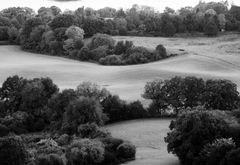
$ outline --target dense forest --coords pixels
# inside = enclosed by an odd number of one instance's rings
[[[79,8],[75,11],[68,10],[63,12],[57,7],[53,6],[49,8],[42,7],[35,13],[31,8],[11,8],[5,9],[0,12],[0,40],[7,40],[11,43],[20,44],[23,49],[34,52],[62,56],[79,60],[97,62],[104,65],[124,65],[145,63],[162,59],[168,57],[164,47],[160,42],[156,50],[148,50],[147,48],[134,46],[132,42],[115,42],[110,35],[154,36],[177,36],[183,33],[186,35],[197,35],[200,33],[209,36],[216,36],[218,32],[225,31],[240,31],[240,7],[232,5],[229,10],[227,2],[212,2],[208,3],[200,2],[196,7],[185,7],[175,11],[167,6],[163,13],[159,13],[152,8],[147,6],[142,6],[134,5],[128,10],[119,9],[119,10],[107,7],[102,9],[96,10],[89,8]],[[92,36],[90,43],[83,40]]]

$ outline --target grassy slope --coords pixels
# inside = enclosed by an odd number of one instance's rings
[[[130,100],[141,99],[141,94],[143,90],[145,83],[154,79],[160,78],[165,79],[178,75],[182,76],[191,75],[200,76],[206,78],[226,78],[232,80],[240,86],[240,36],[229,35],[216,38],[196,38],[192,39],[172,38],[149,38],[127,37],[118,37],[115,39],[124,39],[133,40],[135,44],[153,48],[160,43],[166,46],[170,52],[181,53],[182,55],[157,62],[142,65],[126,66],[102,66],[95,64],[75,61],[62,58],[34,54],[21,51],[19,47],[13,46],[0,46],[0,84],[10,75],[17,74],[27,77],[32,77],[49,76],[62,88],[74,88],[82,81],[89,81],[96,82],[101,85],[106,87],[114,93],[120,95],[121,98]],[[183,49],[186,51],[179,51],[179,49]]]
[[[145,164],[152,165],[179,165],[177,157],[167,153],[166,143],[164,142],[164,138],[167,134],[169,131],[168,127],[170,123],[170,120],[166,119],[154,119],[150,120],[136,120],[124,122],[116,123],[105,127],[111,132],[113,136],[122,138],[128,140],[129,140],[134,143],[137,147],[137,149],[136,160],[128,163],[126,164],[130,165],[147,165]]]
[[[200,76],[206,78],[226,78],[232,80],[240,86],[240,36],[229,35],[216,38],[197,38],[191,39],[169,38],[149,38],[127,37],[116,37],[120,40],[124,39],[133,40],[136,45],[149,47],[151,50],[158,44],[162,44],[166,46],[170,52],[179,53],[183,55],[162,61],[142,65],[126,66],[101,66],[96,64],[80,62],[57,57],[38,55],[21,51],[19,47],[13,46],[0,46],[0,84],[10,75],[18,74],[25,77],[31,78],[35,77],[48,76],[52,78],[61,88],[74,88],[82,81],[92,81],[106,87],[113,92],[121,96],[122,98],[130,100],[141,99],[140,95],[143,91],[144,84],[148,81],[158,78],[166,79],[176,75],[186,76],[191,75]],[[168,130],[169,120],[146,120],[144,121],[132,121],[123,123],[119,123],[108,127],[114,135],[131,140],[138,146],[137,160],[129,163],[132,165],[143,165],[147,164],[152,165],[173,165],[177,164],[177,159],[171,155],[167,154],[166,149],[166,144],[162,141]],[[186,51],[178,51],[183,48]]]

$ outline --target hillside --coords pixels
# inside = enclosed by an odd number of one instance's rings
[[[179,53],[181,55],[157,62],[142,65],[120,66],[103,66],[92,63],[80,62],[63,58],[56,57],[24,52],[17,46],[0,46],[0,83],[2,83],[8,76],[16,74],[29,78],[50,76],[61,88],[75,88],[81,81],[90,81],[95,82],[105,87],[114,93],[120,95],[121,98],[129,100],[141,99],[141,95],[146,82],[157,78],[166,79],[177,75],[180,76],[194,75],[206,78],[222,78],[229,79],[236,83],[240,86],[240,37],[236,35],[228,35],[215,38],[159,38],[117,37],[118,40],[133,40],[136,45],[143,45],[151,49],[160,43],[166,46],[170,53]]]

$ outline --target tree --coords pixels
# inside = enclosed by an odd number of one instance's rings
[[[227,80],[208,80],[206,82],[205,97],[204,95],[205,101],[205,105],[207,108],[223,110],[232,110],[237,108],[238,107],[239,99],[239,93],[237,90],[237,85]]]
[[[84,37],[84,33],[83,29],[82,29],[78,27],[73,25],[74,26],[71,26],[67,29],[65,33],[66,33],[66,36],[70,39],[79,39],[83,41]]]
[[[214,21],[213,20],[209,20],[211,21],[208,21],[204,29],[204,31],[205,35],[210,36],[216,36],[218,32],[218,28]]]
[[[49,26],[54,30],[58,28],[62,28],[63,27],[67,28],[73,25],[76,25],[76,17],[75,19],[74,15],[64,14],[59,14],[61,15],[58,15],[52,20],[53,21],[49,23]]]
[[[104,100],[104,99],[111,93],[104,88],[102,88],[98,85],[94,83],[88,82],[84,82],[80,84],[77,87],[76,92],[78,96],[82,96],[87,97],[94,98],[100,101],[100,102]]]
[[[90,49],[95,49],[99,47],[104,46],[108,49],[112,49],[113,48],[115,43],[114,39],[110,36],[105,34],[101,34],[99,33],[97,34],[96,34],[93,36],[91,41],[89,45]]]
[[[165,142],[168,143],[168,152],[172,152],[172,153],[177,155],[183,165],[187,165],[197,163],[196,160],[202,150],[204,145],[211,143],[217,138],[225,138],[227,135],[228,126],[222,119],[210,113],[212,112],[200,111],[188,111],[190,112],[185,112],[179,115],[174,123],[172,130],[165,139]]]
[[[169,37],[173,36],[176,32],[176,30],[174,24],[172,22],[171,18],[169,14],[163,14],[163,16],[161,18],[161,31],[163,34],[164,35]]]
[[[73,101],[67,106],[66,111],[64,114],[63,122],[62,126],[62,130],[68,132],[66,133],[72,134],[77,132],[77,129],[80,124],[93,123],[97,123],[95,124],[101,125],[105,122],[106,118],[105,114],[102,112],[102,108],[99,102],[94,99],[94,98],[85,97],[81,97]]]

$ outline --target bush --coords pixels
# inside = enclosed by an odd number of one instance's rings
[[[0,40],[8,40],[9,37],[8,32],[8,27],[2,26],[0,26]]]
[[[152,60],[158,60],[162,58],[166,58],[167,56],[166,48],[162,45],[161,44],[157,46],[155,52],[155,59]]]
[[[137,148],[133,145],[129,143],[126,143],[126,142],[118,146],[117,151],[118,154],[120,158],[127,160],[131,160],[135,159],[136,149]]]
[[[25,164],[27,160],[27,152],[24,145],[22,141],[19,137],[7,137],[3,138],[0,138],[0,160],[1,164],[6,165],[25,165]]]
[[[83,124],[78,127],[78,132],[81,138],[88,138],[92,139],[97,138],[105,138],[111,135],[110,134],[110,133],[105,130],[101,129],[94,123],[86,123],[88,124]]]
[[[102,57],[103,58],[107,56],[107,47],[105,46],[100,46],[96,48],[92,50],[91,50],[90,54],[91,52],[91,59],[95,61],[99,61]]]
[[[36,165],[65,165],[65,163],[61,157],[55,154],[51,154],[49,155],[42,155],[38,157],[37,156],[36,162],[35,160]]]
[[[236,165],[240,164],[240,148],[236,148],[238,149],[234,149],[229,152],[228,153],[226,157],[227,161],[227,165]]]
[[[103,34],[97,33],[99,34],[95,34],[92,38],[91,42],[90,43],[90,49],[95,49],[101,46],[105,46],[108,49],[112,49],[114,46],[114,42],[115,42],[112,38],[111,36],[104,34]]]
[[[78,52],[77,57],[80,61],[90,61],[88,60],[92,59],[92,55],[88,47],[82,47],[80,51]]]
[[[66,153],[66,157],[71,163],[69,164],[74,165],[80,165],[78,164],[85,165],[101,163],[104,159],[104,146],[101,142],[96,140],[82,139],[83,140],[78,140],[73,142],[67,149]]]
[[[118,41],[116,45],[115,44],[114,53],[117,55],[125,54],[129,49],[133,48],[133,42],[131,41],[124,41],[126,42],[122,41]]]
[[[99,63],[103,65],[121,65],[125,63],[123,62],[121,56],[117,55],[108,55],[110,56],[106,56],[105,58],[100,58]]]
[[[204,31],[205,35],[210,36],[216,36],[218,32],[218,28],[214,21],[211,21],[207,22],[207,23],[204,29]]]
[[[213,142],[213,143],[205,145],[203,149],[200,154],[200,158],[198,160],[197,158],[198,164],[216,165],[221,165],[225,163],[225,157],[228,152],[236,147],[236,146],[232,139],[218,139]]]
[[[64,134],[60,136],[56,139],[56,141],[60,146],[68,145],[71,139],[72,138],[68,135],[66,134]]]
[[[165,140],[168,144],[168,151],[178,156],[183,165],[189,165],[193,163],[196,157],[198,157],[204,145],[211,143],[217,138],[223,138],[228,136],[227,133],[228,127],[226,123],[220,118],[215,117],[214,115],[209,112],[203,111],[192,111],[190,112],[185,112],[179,115],[176,120],[174,124],[173,129],[167,136]]]

